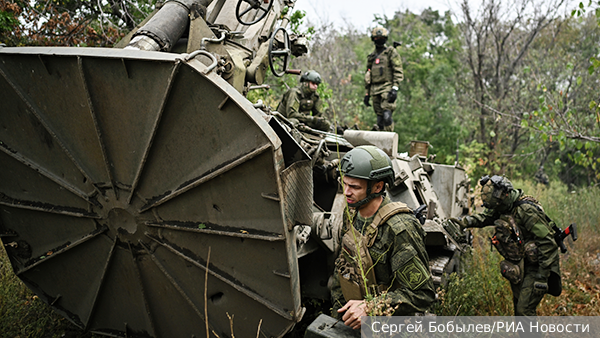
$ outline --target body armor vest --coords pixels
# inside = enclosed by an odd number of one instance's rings
[[[370,83],[375,84],[387,82],[392,82],[392,71],[390,66],[389,49],[394,47],[388,47],[378,55],[373,55],[372,58],[373,58],[370,71],[371,79]]]
[[[412,213],[412,211],[406,204],[399,202],[393,202],[383,206],[377,213],[372,223],[368,225],[363,235],[351,225],[346,233],[342,236],[342,251],[340,257],[336,261],[336,268],[343,295],[346,300],[359,300],[364,299],[367,293],[367,288],[377,288],[377,282],[373,267],[373,262],[368,250],[373,245],[377,235],[379,226],[398,213]]]

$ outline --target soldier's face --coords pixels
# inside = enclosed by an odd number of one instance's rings
[[[350,204],[358,202],[367,197],[367,181],[363,179],[356,178],[344,176],[343,181],[344,193],[346,197],[348,203]]]
[[[344,193],[346,197],[348,204],[356,203],[366,198],[368,194],[367,193],[367,188],[368,184],[367,180],[363,179],[344,176],[343,181]],[[373,193],[379,192],[383,189],[384,183],[382,182],[378,182],[373,185],[371,189]]]
[[[313,92],[315,92],[317,90],[318,84],[315,83],[311,81],[308,82],[308,83],[310,91]]]

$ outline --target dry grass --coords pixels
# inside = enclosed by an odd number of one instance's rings
[[[569,191],[565,185],[555,184],[549,187],[528,182],[514,181],[513,185],[524,190],[526,194],[533,195],[541,202],[549,216],[562,228],[576,222],[580,237],[574,244],[569,238],[566,244],[569,251],[565,254],[561,254],[561,267],[563,291],[559,297],[545,296],[538,308],[538,315],[549,316],[600,316],[600,188],[581,188],[574,191]],[[474,229],[475,242],[470,256],[468,254],[464,262],[465,273],[460,276],[453,276],[446,290],[440,290],[440,301],[436,309],[437,315],[511,316],[513,312],[512,296],[508,282],[500,276],[498,265],[501,259],[498,253],[491,249],[488,239],[493,229]]]

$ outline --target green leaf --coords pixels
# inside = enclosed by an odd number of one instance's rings
[[[521,126],[524,128],[528,128],[529,126],[528,122],[524,119],[522,120],[521,121]]]
[[[545,142],[546,142],[548,138],[548,135],[545,133],[544,132],[541,136],[541,137],[544,143]]]
[[[489,134],[491,138],[492,136],[492,138],[496,136],[496,133],[492,130],[492,132],[491,130]]]
[[[581,84],[583,80],[581,76],[578,76],[577,79],[577,85],[581,85]]]
[[[206,227],[206,225],[204,223],[200,223],[198,226],[199,229],[205,229]]]

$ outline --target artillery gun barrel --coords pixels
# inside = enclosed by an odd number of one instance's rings
[[[166,2],[160,10],[142,27],[138,30],[131,41],[124,49],[131,49],[155,51],[170,51],[175,44],[186,30],[189,20],[189,14],[191,9],[194,5],[206,8],[213,0],[172,0]]]

